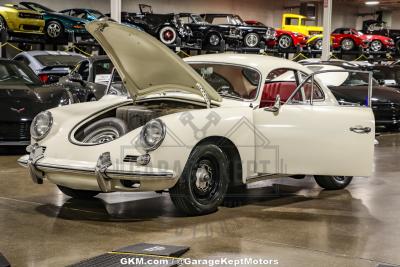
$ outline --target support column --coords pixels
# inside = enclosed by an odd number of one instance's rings
[[[329,60],[329,59],[331,55],[330,49],[331,45],[330,37],[332,29],[332,0],[324,0],[324,4],[323,25],[324,31],[323,36],[323,40],[322,53],[321,60],[325,61]]]
[[[121,0],[110,0],[111,9],[111,18],[118,22],[119,23],[121,23],[121,11],[122,7]]]

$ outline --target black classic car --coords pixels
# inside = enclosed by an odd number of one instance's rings
[[[9,145],[28,145],[30,142],[30,126],[33,119],[37,114],[45,110],[59,106],[71,104],[79,101],[79,96],[60,85],[56,84],[50,85],[44,85],[42,82],[28,66],[20,62],[12,60],[0,59],[0,146]]]
[[[377,130],[384,128],[388,130],[399,130],[400,124],[400,93],[397,89],[381,85],[373,78],[372,108],[375,116],[375,123]],[[330,73],[323,77],[323,81],[330,89],[340,104],[347,105],[359,105],[363,106],[367,104],[368,88],[368,75],[361,73],[351,73],[346,76],[335,76],[335,74]],[[330,70],[365,70],[365,67],[352,63],[341,61],[328,61],[326,62],[316,62],[312,63],[302,62],[301,63],[313,71]]]
[[[106,91],[108,83],[110,79],[113,68],[113,65],[110,59],[106,56],[94,56],[85,59],[79,62],[74,68],[69,75],[64,77],[60,78],[60,82],[64,87],[74,91],[84,92],[85,96],[81,96],[87,101],[95,101],[103,97]],[[113,93],[118,95],[118,90]],[[114,88],[109,89],[114,91]]]
[[[239,41],[243,40],[241,32],[235,25],[227,25],[223,24],[219,25],[211,24],[205,21],[200,15],[191,13],[178,13],[179,19],[183,24],[188,26],[191,30],[192,34],[190,37],[189,42],[195,43],[198,40],[202,40],[202,47],[210,49],[219,49],[222,40],[225,40],[225,43],[231,45],[237,45]]]
[[[207,14],[201,14],[200,16],[207,22],[214,25],[228,25],[235,26],[240,33],[241,37],[241,41],[245,47],[252,48],[259,47],[261,42],[267,42],[271,40],[275,39],[275,29],[271,27],[265,26],[260,26],[248,25],[241,19],[239,15],[231,14],[222,14],[211,13]]]
[[[121,14],[121,22],[125,24],[130,24],[136,26],[157,38],[162,42],[167,45],[175,44],[178,36],[184,42],[191,38],[192,33],[189,27],[183,24],[179,19],[179,15],[173,13],[165,14],[157,14],[153,13],[152,7],[144,4],[139,4],[140,14],[135,13],[123,12]]]

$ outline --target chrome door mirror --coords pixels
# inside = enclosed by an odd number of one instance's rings
[[[264,111],[267,111],[274,112],[274,113],[279,111],[281,106],[281,101],[279,93],[276,97],[275,101],[273,106],[264,108]]]

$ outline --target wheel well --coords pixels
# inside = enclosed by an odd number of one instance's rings
[[[222,149],[222,150],[227,156],[229,160],[229,176],[231,185],[237,186],[243,184],[242,177],[243,176],[242,165],[240,154],[235,144],[229,139],[225,137],[219,136],[212,136],[204,139],[197,143],[193,149],[199,145],[208,144],[212,144],[216,145]]]
[[[55,21],[53,22],[57,22],[61,25],[62,29],[64,29],[64,25],[60,20],[56,19],[51,19],[47,21],[46,20],[45,27],[47,27],[49,23]]]
[[[6,20],[3,15],[0,15],[0,16],[3,20],[5,24],[5,27],[8,28],[8,25]]]

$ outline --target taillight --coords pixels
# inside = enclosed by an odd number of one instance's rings
[[[39,74],[39,77],[42,82],[46,84],[47,84],[49,79],[49,75],[47,74]]]

